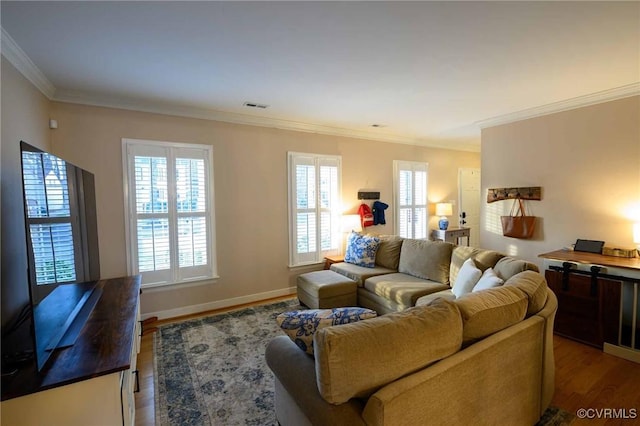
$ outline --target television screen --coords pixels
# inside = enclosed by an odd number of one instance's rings
[[[97,281],[100,275],[95,198],[95,186],[93,174],[51,154],[21,141],[21,154],[24,200],[24,210],[29,278],[29,290],[32,308],[33,332],[35,339],[35,351],[38,369],[42,369],[50,355],[57,348],[72,344],[74,339],[65,333],[80,333],[82,317],[90,314],[90,304],[97,302],[98,294],[93,294],[94,287],[91,283]],[[66,284],[76,284],[72,287],[63,288]]]

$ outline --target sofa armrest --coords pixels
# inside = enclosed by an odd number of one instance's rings
[[[361,416],[364,405],[360,400],[354,399],[339,405],[333,405],[326,402],[321,396],[317,388],[315,368],[315,362],[312,356],[308,355],[299,348],[286,336],[278,336],[269,343],[265,352],[265,357],[268,365],[275,375],[281,386],[276,388],[277,393],[283,389],[288,395],[281,399],[285,401],[295,401],[297,406],[292,411],[298,411],[304,414],[312,425],[365,425]],[[276,412],[279,423],[283,426],[295,425],[286,418],[286,413],[284,409],[283,412]],[[276,400],[280,396],[276,394]]]
[[[558,308],[558,301],[556,296],[551,289],[547,289],[548,293],[546,303],[543,308],[535,315],[542,317],[545,321],[545,328],[543,356],[542,394],[541,409],[541,415],[548,408],[552,401],[555,389],[555,367],[554,350],[553,333],[555,316]]]

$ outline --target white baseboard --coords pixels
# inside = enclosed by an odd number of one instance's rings
[[[603,350],[606,353],[638,363],[640,363],[640,351],[636,350],[633,350],[630,348],[613,345],[608,343],[604,343]]]
[[[160,311],[144,313],[140,316],[142,320],[155,316],[160,320],[201,313],[213,310],[226,308],[240,305],[274,298],[282,296],[292,295],[296,295],[296,286],[282,289],[265,292],[227,299],[195,305],[191,305],[178,308]]]

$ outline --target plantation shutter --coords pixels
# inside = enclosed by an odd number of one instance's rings
[[[130,258],[132,273],[141,273],[143,285],[157,285],[211,278],[214,274],[213,251],[212,186],[210,151],[206,149],[183,147],[178,144],[148,143],[139,143],[125,142],[128,162],[129,220],[130,240]]]
[[[340,192],[340,158],[333,156],[322,156],[310,154],[289,153],[290,232],[290,265],[296,265],[319,262],[326,256],[339,253],[340,247],[339,220]]]
[[[428,221],[427,212],[427,171],[428,165],[424,163],[401,161],[394,161],[395,176],[396,206],[396,218],[397,234],[406,238],[426,238]]]

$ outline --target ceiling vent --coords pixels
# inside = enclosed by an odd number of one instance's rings
[[[264,109],[268,108],[268,105],[264,104],[261,104],[253,102],[245,102],[243,105],[246,107],[256,108],[260,109]]]

